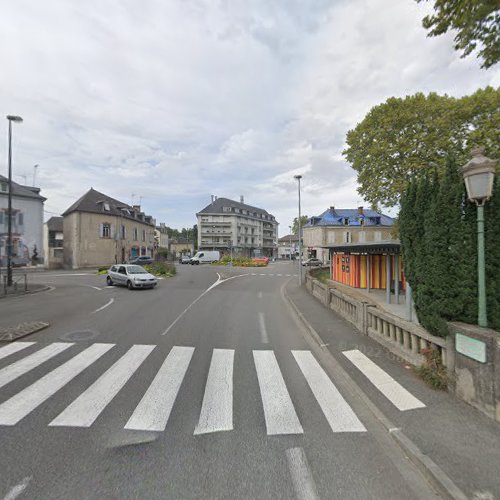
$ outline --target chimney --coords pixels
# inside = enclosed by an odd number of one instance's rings
[[[364,215],[364,208],[365,207],[361,206],[357,208],[358,212],[358,215]]]
[[[133,207],[134,211],[139,212],[141,211],[141,206],[139,205],[133,205]]]
[[[244,204],[244,196],[242,195],[240,195],[240,203]]]
[[[211,195],[211,202],[213,205],[214,201],[214,197],[215,199],[214,195]]]
[[[332,213],[335,209],[335,207],[334,206],[330,206],[330,210]]]

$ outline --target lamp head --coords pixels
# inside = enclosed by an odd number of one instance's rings
[[[462,173],[465,183],[469,200],[474,202],[479,205],[483,205],[492,195],[494,178],[495,174],[497,161],[484,156],[484,147],[475,147],[472,151],[472,159],[466,165],[462,167]]]
[[[300,180],[302,177],[302,175],[294,175],[294,177],[296,180]]]
[[[17,122],[19,123],[23,121],[22,117],[14,115],[8,115],[6,116],[7,120],[8,120],[12,122]]]

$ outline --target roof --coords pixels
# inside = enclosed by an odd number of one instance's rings
[[[63,232],[63,217],[59,217],[53,216],[46,223],[49,231]]]
[[[345,219],[348,219],[348,226],[392,226],[394,223],[394,219],[377,211],[360,209],[335,209],[334,207],[330,207],[320,215],[309,218],[308,222],[303,226],[306,228],[320,226],[345,226]]]
[[[228,213],[222,209],[226,207],[241,209],[260,215],[265,215],[275,218],[265,210],[257,207],[252,206],[232,200],[225,198],[218,198],[208,205],[197,214],[217,214]],[[232,210],[233,214],[235,212]]]
[[[104,214],[122,217],[134,220],[138,222],[150,225],[155,225],[152,217],[137,211],[134,207],[113,198],[105,194],[99,192],[91,188],[62,214],[63,217],[75,212],[80,212]],[[137,217],[138,214],[142,214],[146,218],[143,220]],[[109,211],[105,208],[109,206]]]
[[[12,195],[18,197],[37,199],[43,202],[47,199],[40,195],[40,188],[28,186],[21,185],[13,181],[12,182]],[[8,184],[8,178],[0,174],[0,181]],[[7,196],[8,193],[0,190],[0,194]]]
[[[294,234],[290,234],[292,235],[287,235],[282,237],[278,239],[278,243],[289,243],[290,241],[294,242],[298,242],[299,238],[298,235]]]
[[[385,240],[368,242],[346,243],[328,246],[324,246],[321,248],[327,248],[336,252],[351,253],[374,254],[400,254],[400,240],[391,239],[393,240]]]
[[[176,238],[178,239],[171,240],[170,243],[174,245],[182,244],[184,245],[189,244],[187,245],[192,244],[192,240],[190,240],[186,238]]]

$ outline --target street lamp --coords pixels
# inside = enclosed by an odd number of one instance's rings
[[[8,228],[7,251],[7,286],[12,286],[12,122],[22,123],[23,119],[19,116],[11,115],[7,115],[6,117],[9,123],[8,134]]]
[[[292,259],[292,226],[289,226],[290,233],[289,234],[289,250],[290,254],[289,256],[291,261]]]
[[[302,253],[301,230],[301,199],[300,182],[303,175],[295,175],[294,177],[298,182],[298,227],[299,249],[299,286],[303,285],[302,284]]]
[[[469,200],[476,203],[477,207],[477,223],[478,243],[477,247],[478,255],[478,325],[482,327],[487,327],[486,293],[485,278],[485,259],[484,236],[484,204],[492,195],[495,172],[495,168],[497,161],[484,156],[484,148],[477,147],[472,150],[472,159],[462,168],[462,172],[464,179]]]

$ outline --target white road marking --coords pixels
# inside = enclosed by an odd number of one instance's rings
[[[112,285],[109,285],[105,287],[109,289],[110,288],[114,288],[116,287]]]
[[[75,276],[90,276],[94,274],[88,273],[75,273],[71,274],[67,273],[69,274],[48,274],[48,276],[54,277],[58,277]]]
[[[266,276],[266,274],[265,273],[261,273],[258,275],[262,276]]]
[[[215,282],[199,296],[180,313],[179,315],[161,335],[166,335],[175,325],[191,308],[193,306],[205,295],[214,288],[225,282],[239,277],[245,276],[248,274],[244,274],[233,276],[222,280],[221,274],[217,273],[219,279]]]
[[[298,447],[296,448],[291,448],[286,450],[286,454],[288,465],[292,480],[297,500],[315,500],[319,498],[314,480],[303,448]]]
[[[263,406],[267,432],[268,435],[289,434],[303,434],[303,429],[298,418],[277,362],[274,352],[269,350],[254,350],[253,354]]]
[[[114,302],[114,298],[111,298],[106,304],[99,308],[94,311],[93,310],[93,314],[101,311],[108,307]]]
[[[167,357],[148,389],[125,426],[125,429],[155,431],[164,431],[173,406],[179,390],[192,357],[194,351],[194,347],[184,347],[174,346]]]
[[[261,342],[264,343],[268,344],[269,340],[266,328],[264,314],[261,312],[258,313],[259,319],[259,326],[261,337]]]
[[[0,425],[14,425],[58,391],[104,354],[112,348],[115,344],[101,344],[97,343],[92,345],[62,365],[52,371],[34,383],[12,397],[0,405]]]
[[[284,275],[280,274],[276,274],[276,276],[279,276],[280,277]]]
[[[258,299],[262,299],[262,292],[259,291],[257,295]]]
[[[226,349],[214,349],[213,352],[208,376],[199,420],[194,432],[194,435],[223,431],[228,431],[233,429],[233,376],[234,350]]]
[[[256,273],[251,273],[252,276],[256,276],[258,274]]]
[[[84,285],[94,289],[99,290],[99,291],[103,289],[102,288],[94,286],[88,285]]]
[[[292,353],[323,412],[333,432],[365,432],[366,429],[325,372],[314,357],[310,351],[293,350]]]
[[[14,500],[20,496],[27,487],[32,478],[32,476],[27,476],[18,484],[11,489],[3,499],[4,500]]]
[[[24,374],[30,371],[46,361],[74,345],[73,343],[54,343],[0,370],[0,388]]]
[[[377,365],[366,356],[359,350],[343,351],[343,353],[368,379],[392,404],[402,411],[425,407],[426,405],[414,396]]]
[[[289,274],[284,275],[287,277],[291,277],[293,275]]]
[[[0,348],[0,359],[2,359],[10,355],[20,351],[30,346],[35,344],[35,342],[14,342],[14,343],[7,345],[4,347]]]
[[[95,382],[48,425],[53,426],[84,427],[90,427],[105,408],[118,393],[143,362],[156,346],[152,345],[134,345]]]

